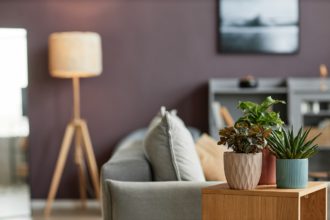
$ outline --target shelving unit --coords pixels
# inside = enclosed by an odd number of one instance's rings
[[[214,117],[212,110],[212,102],[220,102],[222,106],[227,107],[234,120],[237,120],[241,115],[241,111],[237,109],[237,105],[239,101],[250,101],[259,102],[263,101],[266,97],[271,95],[274,98],[283,100],[287,101],[287,91],[286,80],[278,78],[260,78],[257,83],[259,84],[257,88],[238,88],[238,80],[233,78],[222,78],[220,79],[211,79],[209,82],[209,132],[214,138],[218,139],[218,129],[215,124]],[[283,105],[277,105],[275,110],[280,112],[281,115],[287,123],[287,106]]]
[[[330,107],[330,80],[321,80],[318,78],[289,78],[288,80],[289,98],[291,107],[289,112],[290,124],[293,124],[297,128],[302,125],[308,127],[316,127],[323,121],[330,118],[330,109],[325,110],[313,111],[311,106],[308,112],[302,113],[302,106],[311,103],[316,103],[317,105],[321,105],[321,103],[326,103],[326,106]],[[330,162],[328,158],[330,157],[330,145],[328,144],[324,145],[323,143],[329,142],[328,137],[330,140],[330,130],[324,129],[319,140],[319,145],[320,153],[314,157],[310,159],[310,171],[330,171]],[[321,89],[326,88],[328,89]]]
[[[214,115],[212,108],[212,102],[220,102],[222,106],[226,106],[235,120],[243,114],[237,108],[238,101],[249,101],[260,102],[270,95],[274,98],[286,101],[288,105],[278,105],[274,106],[274,110],[280,112],[282,118],[288,126],[292,125],[296,131],[302,126],[311,126],[315,128],[323,121],[330,118],[330,80],[322,80],[319,78],[290,78],[286,79],[276,78],[258,78],[259,84],[257,88],[239,88],[237,78],[218,78],[209,80],[209,132],[215,139],[219,138],[218,133],[218,129],[215,124]],[[330,171],[330,144],[328,145],[320,145],[320,153],[314,157],[310,159],[310,171]],[[322,134],[321,138],[327,142],[327,138],[330,138],[330,128]],[[319,109],[313,110],[313,106],[308,106],[314,104],[319,105]],[[303,109],[307,106],[309,109]]]

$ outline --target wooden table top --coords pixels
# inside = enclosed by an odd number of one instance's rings
[[[208,187],[202,189],[202,193],[205,194],[217,194],[232,195],[263,196],[267,196],[290,197],[301,197],[322,189],[327,188],[327,183],[323,182],[309,182],[307,187],[303,189],[280,189],[276,188],[276,185],[263,185],[257,186],[257,188],[253,190],[237,190],[229,189],[228,185],[226,183],[222,184],[220,184]]]

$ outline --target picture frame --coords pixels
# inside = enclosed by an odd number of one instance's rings
[[[218,11],[217,34],[218,52],[226,54],[270,54],[275,55],[288,54],[295,54],[299,52],[300,44],[300,27],[299,4],[299,0],[218,0]]]

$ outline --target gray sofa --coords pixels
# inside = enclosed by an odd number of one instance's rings
[[[168,182],[153,182],[151,168],[144,154],[143,141],[147,129],[142,129],[134,132],[128,136],[118,144],[113,155],[109,161],[103,165],[101,172],[102,203],[103,217],[104,220],[196,220],[201,220],[201,188],[215,184],[215,182],[180,182],[176,181]],[[198,138],[200,134],[196,129],[189,128],[194,138]]]
[[[201,188],[216,184],[221,182],[179,182],[175,181],[169,182],[153,182],[151,168],[147,160],[144,155],[143,140],[147,129],[141,129],[130,134],[118,144],[111,159],[102,166],[101,173],[102,203],[103,220],[201,220]],[[199,132],[195,129],[189,128],[195,139],[199,137]]]

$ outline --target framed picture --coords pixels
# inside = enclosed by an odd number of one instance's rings
[[[218,48],[220,53],[252,53],[275,54],[293,54],[299,52],[299,0],[218,0],[218,16],[219,20],[218,25]]]

